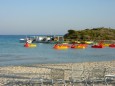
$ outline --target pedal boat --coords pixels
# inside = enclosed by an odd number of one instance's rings
[[[114,48],[115,48],[115,44],[110,44],[109,47]]]
[[[101,45],[97,44],[99,45],[93,45],[90,47],[95,48],[105,48],[103,47],[105,46]]]
[[[38,45],[30,43],[26,43],[25,42],[24,47],[31,48],[33,48],[37,46]]]
[[[60,44],[56,44],[52,47],[55,49],[60,49],[58,50],[64,49],[68,49],[70,47],[68,45]]]
[[[85,44],[80,44],[76,45],[74,44],[70,46],[72,47],[70,48],[77,49],[84,49],[88,46]]]

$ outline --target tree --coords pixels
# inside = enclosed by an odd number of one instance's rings
[[[68,30],[69,35],[70,34],[73,34],[77,31],[73,30]]]

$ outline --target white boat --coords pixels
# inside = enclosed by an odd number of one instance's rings
[[[33,43],[57,43],[64,42],[64,37],[62,36],[28,36],[30,37],[22,38],[20,39],[20,43],[30,42]]]
[[[23,38],[19,39],[20,43],[25,43],[27,40]]]
[[[27,43],[32,43],[33,39],[29,37],[29,39],[27,36],[26,38],[22,38],[18,41],[20,41],[20,43],[24,43],[29,42]]]

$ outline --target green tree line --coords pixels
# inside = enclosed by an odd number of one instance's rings
[[[75,40],[81,41],[90,40],[115,40],[115,29],[110,28],[98,27],[100,28],[95,28],[82,30],[78,30],[78,31],[70,29],[70,30],[67,31],[69,32],[64,35],[65,40],[72,40],[70,41]]]

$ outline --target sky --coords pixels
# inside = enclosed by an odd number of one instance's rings
[[[62,35],[66,34],[70,29],[77,30],[90,29],[100,27],[109,27],[114,29],[115,27],[115,0],[0,0],[0,35],[27,35],[31,34],[40,35],[58,35],[56,34]]]

